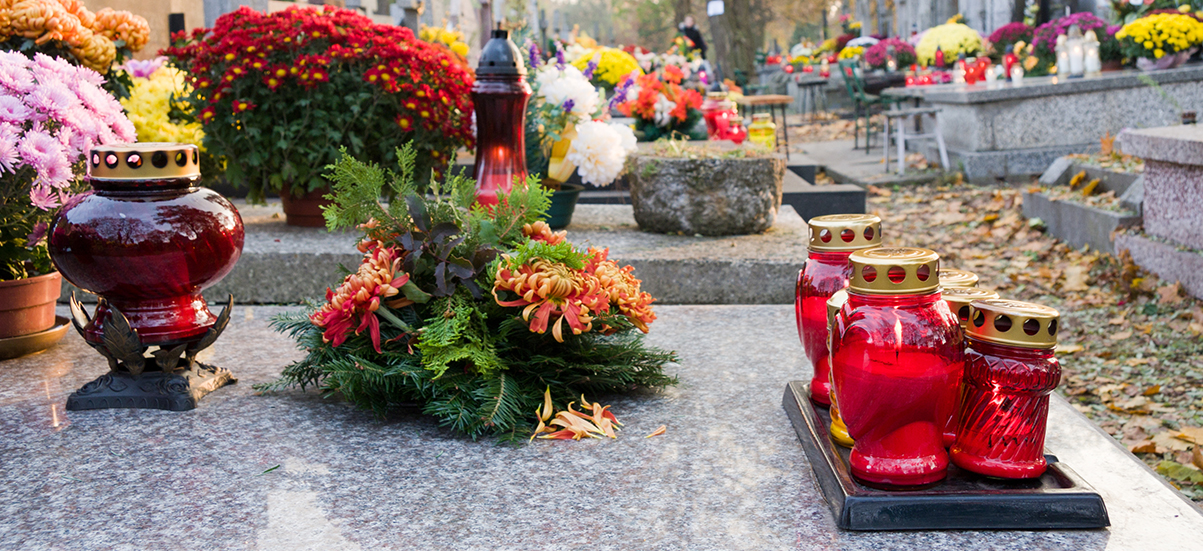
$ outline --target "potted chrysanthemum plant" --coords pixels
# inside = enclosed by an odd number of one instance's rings
[[[31,352],[30,342],[39,342],[46,346],[56,341],[38,337],[55,327],[55,303],[60,295],[61,277],[52,265],[46,246],[46,233],[56,211],[82,189],[86,150],[95,144],[135,140],[134,129],[116,99],[101,88],[104,80],[96,71],[39,53],[30,58],[14,52],[0,52],[0,358]]]
[[[218,18],[213,29],[196,29],[189,36],[177,35],[175,45],[165,51],[174,66],[190,73],[192,89],[183,100],[204,126],[204,148],[227,159],[226,175],[232,184],[248,186],[248,199],[261,202],[268,191],[280,193],[290,225],[324,226],[319,206],[329,187],[322,176],[324,168],[338,159],[340,145],[357,158],[384,163],[394,162],[397,145],[412,140],[419,149],[417,178],[427,182],[432,172],[445,170],[459,148],[473,144],[471,90],[474,80],[472,72],[445,50],[415,38],[410,29],[376,23],[354,11],[326,6],[320,9],[296,6],[266,15],[244,7]]]
[[[548,224],[557,229],[569,225],[582,186],[568,181],[576,172],[583,184],[599,187],[609,186],[622,173],[627,155],[636,149],[636,139],[630,127],[606,122],[610,108],[600,91],[591,84],[590,79],[597,65],[591,62],[584,71],[564,62],[561,53],[547,61],[543,60],[536,44],[527,44],[530,65],[534,71],[532,82],[533,93],[526,112],[526,156],[528,173],[543,175],[541,183],[553,191],[552,204],[548,212]]]

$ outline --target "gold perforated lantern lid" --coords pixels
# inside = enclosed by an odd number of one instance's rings
[[[939,286],[938,268],[939,256],[934,251],[918,248],[874,248],[852,252],[849,258],[853,269],[849,287],[850,292],[878,295],[911,295],[935,292]]]
[[[979,282],[979,277],[974,273],[968,271],[957,269],[946,268],[939,270],[940,285],[944,288],[963,287],[976,287]]]
[[[1049,349],[1056,347],[1059,318],[1059,312],[1053,308],[1033,303],[1001,299],[976,300],[970,304],[970,322],[965,329],[967,334],[971,339],[998,344],[1029,348]]]
[[[88,155],[88,175],[90,179],[108,181],[198,179],[200,175],[198,146],[192,144],[144,142],[146,143],[119,143],[93,146]]]
[[[952,313],[957,316],[963,329],[970,318],[969,304],[976,300],[987,300],[1000,298],[996,292],[974,287],[945,287],[941,284],[941,296],[948,305]],[[943,270],[940,270],[942,278]]]
[[[815,217],[809,220],[809,249],[813,251],[852,251],[881,246],[881,220],[878,216],[869,214],[838,214]]]

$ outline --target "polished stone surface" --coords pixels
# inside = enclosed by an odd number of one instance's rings
[[[103,361],[75,335],[42,354],[0,364],[0,548],[29,550],[260,549],[301,550],[416,549],[843,549],[879,551],[885,549],[1197,549],[1203,515],[1060,399],[1052,402],[1048,447],[1102,494],[1113,526],[1099,531],[850,533],[838,531],[811,478],[810,466],[779,401],[786,382],[811,376],[800,352],[791,308],[782,306],[661,306],[649,340],[680,352],[679,386],[654,395],[600,398],[628,425],[619,440],[537,443],[515,448],[455,437],[425,417],[409,415],[382,421],[310,390],[256,397],[250,385],[271,380],[285,363],[300,356],[288,340],[266,328],[267,318],[281,308],[238,306],[229,330],[205,361],[232,368],[240,382],[207,396],[196,411],[178,413],[145,410],[63,411],[66,394],[104,372]],[[643,438],[662,423],[669,429],[662,437]]]

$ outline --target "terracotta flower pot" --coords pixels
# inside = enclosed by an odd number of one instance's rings
[[[323,214],[322,207],[332,204],[331,200],[324,199],[324,195],[330,193],[330,189],[326,187],[308,192],[299,197],[292,194],[290,186],[286,184],[280,192],[282,203],[287,225],[302,227],[325,227],[325,220]]]
[[[37,333],[48,330],[55,325],[55,305],[61,293],[61,275],[58,271],[30,278],[0,282],[0,338],[7,338]]]

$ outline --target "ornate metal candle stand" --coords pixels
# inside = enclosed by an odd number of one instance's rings
[[[103,322],[103,334],[101,342],[88,341],[85,328],[93,321],[72,292],[70,302],[73,325],[87,343],[108,360],[110,372],[87,384],[69,396],[65,409],[76,410],[115,408],[141,408],[180,411],[194,409],[201,398],[220,387],[238,382],[228,369],[198,362],[196,358],[199,353],[213,344],[227,326],[233,305],[233,295],[211,328],[198,339],[175,343],[145,344],[124,314],[101,299],[100,307],[106,307],[109,314]]]
[[[201,397],[235,380],[228,370],[197,362],[197,354],[213,344],[228,323],[234,297],[218,317],[210,312],[201,292],[226,276],[240,257],[244,238],[243,224],[235,207],[217,192],[196,186],[200,180],[198,148],[189,144],[139,143],[96,146],[88,155],[88,178],[94,189],[68,201],[53,223],[48,240],[51,256],[62,275],[78,287],[101,297],[93,316],[88,315],[73,294],[71,304],[74,325],[87,342],[109,361],[110,372],[73,393],[66,404],[69,410],[109,408],[193,409]]]

